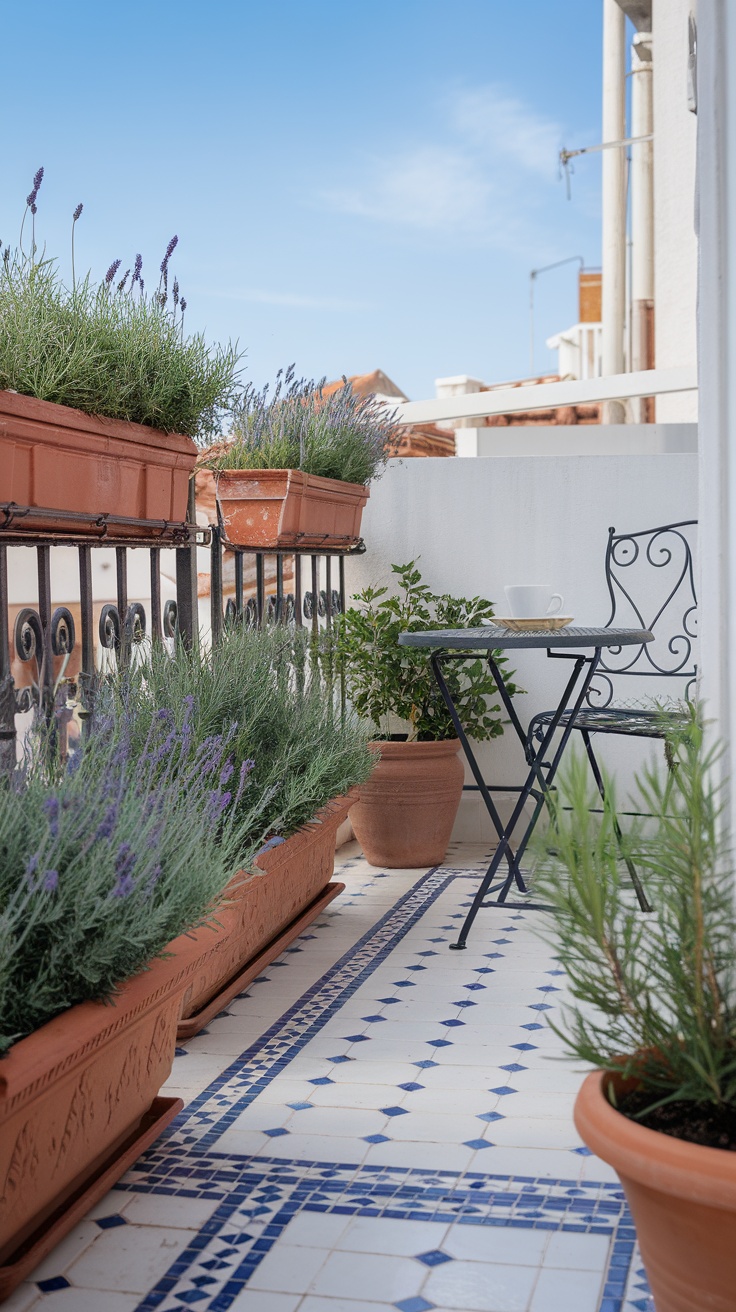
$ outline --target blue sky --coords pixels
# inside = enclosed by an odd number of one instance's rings
[[[0,238],[14,242],[33,174],[41,163],[47,171],[39,198],[38,232],[67,269],[71,213],[80,200],[85,208],[77,230],[77,264],[101,275],[116,256],[128,267],[140,250],[150,284],[171,234],[180,236],[173,266],[189,304],[187,323],[214,338],[239,338],[248,376],[260,385],[293,360],[301,374],[332,377],[383,368],[411,398],[434,395],[434,377],[466,372],[497,381],[529,373],[528,270],[574,254],[598,264],[600,155],[578,161],[569,202],[557,173],[556,152],[600,140],[600,4],[595,0],[514,0],[198,0],[105,0],[38,0],[3,8],[3,42],[6,55],[0,99],[4,132],[0,201]],[[540,277],[536,294],[537,368],[553,365],[543,338],[577,320],[575,265]]]

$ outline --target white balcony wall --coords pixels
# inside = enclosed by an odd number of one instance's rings
[[[456,454],[460,457],[565,456],[616,456],[697,453],[697,424],[652,424],[590,425],[543,425],[496,427],[468,427],[456,432]]]
[[[581,625],[602,625],[609,619],[609,601],[603,574],[608,525],[620,531],[633,531],[697,517],[698,456],[688,453],[632,456],[510,457],[479,461],[423,459],[392,463],[383,478],[372,487],[362,526],[368,553],[348,561],[347,582],[350,593],[370,584],[392,584],[391,564],[418,559],[424,578],[434,591],[491,598],[503,615],[504,584],[527,582],[549,583],[565,595],[565,610]],[[555,707],[571,669],[567,661],[548,660],[543,651],[512,653],[520,684],[528,691],[517,703],[524,725],[535,712]],[[508,727],[503,736],[478,749],[487,780],[498,785],[519,783],[525,771],[518,743]],[[615,771],[624,794],[634,771],[653,751],[661,757],[661,745],[598,737],[599,757]],[[490,825],[476,795],[465,794],[454,837],[480,841],[493,838]],[[667,692],[667,684],[651,680],[621,681],[627,697]],[[654,600],[659,579],[652,577],[649,602]]]

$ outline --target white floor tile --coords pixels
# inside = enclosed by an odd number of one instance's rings
[[[530,1312],[558,1312],[562,1307],[567,1312],[590,1312],[598,1306],[602,1284],[602,1276],[600,1272],[596,1273],[585,1271],[543,1269],[536,1285],[530,1307]]]
[[[121,1293],[109,1290],[66,1288],[42,1296],[37,1304],[33,1305],[35,1312],[134,1312],[140,1301],[140,1294]],[[9,1312],[11,1304],[3,1304],[4,1312]]]
[[[550,1235],[544,1258],[544,1267],[559,1268],[570,1270],[603,1272],[607,1262],[610,1246],[610,1237],[599,1235],[586,1235],[562,1231]]]
[[[24,1282],[10,1296],[2,1305],[4,1312],[28,1312],[31,1307],[39,1302],[44,1296],[40,1294],[35,1284]]]
[[[192,1231],[163,1227],[125,1225],[101,1232],[93,1244],[66,1271],[66,1277],[75,1286],[92,1290],[144,1293],[152,1287],[191,1240]]]
[[[269,1251],[256,1269],[249,1283],[249,1288],[257,1290],[269,1290],[282,1293],[305,1293],[329,1256],[327,1249],[289,1246],[279,1244]]]
[[[369,1301],[391,1303],[417,1295],[424,1281],[426,1270],[419,1262],[399,1257],[337,1251],[330,1254],[319,1272],[308,1287],[308,1292],[346,1299],[352,1298],[358,1291]]]
[[[519,1229],[511,1227],[480,1226],[454,1223],[441,1246],[444,1251],[456,1258],[483,1262],[538,1267],[541,1262],[549,1241],[549,1232],[543,1230]]]
[[[336,1246],[352,1222],[349,1216],[317,1212],[301,1211],[288,1225],[279,1240],[279,1247],[284,1245],[308,1247],[329,1250]]]
[[[449,1227],[440,1223],[405,1220],[396,1221],[388,1218],[359,1217],[352,1220],[334,1247],[343,1251],[381,1254],[408,1257],[415,1257],[419,1254],[445,1246],[443,1241]]]
[[[432,1269],[421,1295],[429,1301],[468,1312],[525,1312],[537,1278],[537,1268],[457,1260]],[[555,1307],[554,1312],[571,1312],[564,1300]],[[541,1308],[533,1312],[542,1312]]]
[[[296,1312],[297,1308],[303,1307],[300,1295],[267,1292],[259,1289],[248,1289],[240,1293],[230,1305],[229,1312]]]
[[[103,1233],[94,1221],[86,1219],[71,1230],[56,1247],[33,1271],[28,1278],[33,1283],[65,1274],[72,1265]]]
[[[128,1194],[124,1214],[127,1221],[138,1226],[159,1226],[163,1218],[167,1227],[178,1229],[199,1230],[209,1219],[220,1204],[217,1200],[171,1197],[162,1198],[154,1194]],[[126,1195],[120,1193],[116,1196],[126,1199]]]
[[[358,1301],[341,1297],[337,1298],[308,1295],[299,1305],[299,1312],[386,1312],[387,1307],[386,1303],[366,1302],[362,1300]],[[268,1312],[264,1307],[263,1312]]]

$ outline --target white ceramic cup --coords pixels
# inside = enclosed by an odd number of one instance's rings
[[[563,597],[548,585],[511,585],[504,588],[512,619],[535,619],[559,614],[563,605]]]

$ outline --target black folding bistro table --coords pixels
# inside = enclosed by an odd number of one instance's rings
[[[584,707],[603,649],[641,645],[654,640],[650,630],[570,627],[553,631],[548,629],[520,632],[490,624],[480,628],[401,633],[399,645],[430,649],[433,670],[476,783],[469,786],[479,792],[499,838],[498,845],[453,948],[465,949],[468,933],[481,907],[499,906],[522,909],[551,909],[529,900],[511,902],[508,898],[514,884],[519,893],[528,892],[520,863],[552,785],[578,713]],[[449,661],[475,659],[484,651],[503,703],[524,750],[528,773],[523,785],[505,790],[519,794],[508,824],[504,827],[491,795],[491,786],[485,780],[465,733],[442,668]],[[574,666],[555,713],[537,747],[523,729],[493,653],[499,650],[532,649],[546,650],[548,658],[571,660]],[[529,797],[534,799],[533,814],[515,850],[510,839]],[[557,728],[562,732],[550,760],[546,759]],[[508,865],[508,873],[492,888],[503,861]]]

